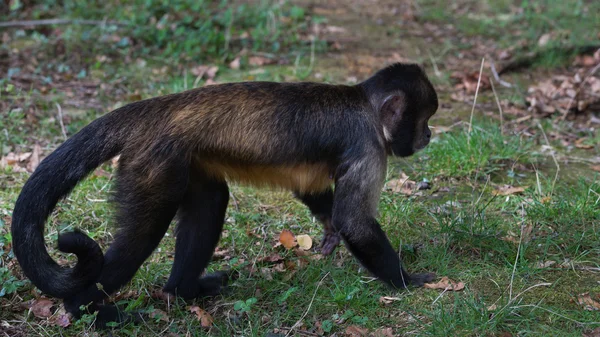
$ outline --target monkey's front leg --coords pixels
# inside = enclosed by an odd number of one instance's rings
[[[332,211],[334,195],[332,188],[329,188],[322,192],[312,194],[295,192],[294,195],[309,208],[312,214],[322,223],[324,230],[323,238],[321,241],[320,250],[323,255],[330,255],[340,243],[340,235],[333,226],[332,221]]]
[[[379,279],[396,288],[405,288],[409,285],[420,286],[433,280],[435,275],[430,273],[420,274],[409,274],[403,267],[399,257],[375,218],[376,209],[379,199],[381,187],[381,177],[372,161],[359,161],[358,164],[351,165],[336,182],[333,209],[333,224],[340,233],[345,242],[347,247],[363,266]]]

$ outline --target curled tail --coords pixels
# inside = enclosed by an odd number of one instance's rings
[[[11,229],[14,253],[25,274],[35,286],[48,295],[59,298],[67,298],[77,293],[97,279],[102,269],[104,257],[98,244],[82,232],[76,231],[60,235],[58,239],[58,249],[64,252],[77,254],[78,262],[74,268],[61,267],[51,258],[46,249],[44,239],[44,228],[45,222],[59,200],[64,197],[83,179],[93,170],[104,162],[118,154],[124,146],[127,130],[126,119],[122,113],[126,110],[139,110],[140,101],[118,109],[94,121],[69,139],[43,160],[24,186],[16,202],[13,213]]]

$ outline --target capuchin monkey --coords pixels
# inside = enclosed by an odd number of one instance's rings
[[[224,271],[200,277],[209,262],[222,232],[229,197],[228,182],[289,189],[324,224],[325,232],[321,251],[331,253],[341,238],[349,250],[370,273],[393,288],[420,286],[434,278],[433,274],[408,274],[375,217],[389,155],[406,157],[425,147],[432,136],[427,122],[438,109],[437,94],[423,70],[415,64],[392,64],[355,86],[308,83],[243,82],[214,85],[131,103],[115,110],[90,123],[43,160],[24,186],[15,205],[12,221],[13,250],[26,276],[45,294],[63,299],[66,309],[77,318],[82,314],[79,306],[87,306],[87,312],[98,312],[96,324],[102,326],[109,322],[123,322],[128,318],[114,306],[101,304],[103,300],[129,282],[163,237],[173,218],[177,215],[175,259],[164,291],[187,299],[218,294],[229,280]],[[63,252],[76,254],[78,261],[74,268],[61,267],[48,255],[44,240],[44,224],[58,201],[99,165],[120,154],[114,191],[118,229],[105,255],[96,242],[79,230],[58,235],[58,248]]]

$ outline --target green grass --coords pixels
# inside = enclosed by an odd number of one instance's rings
[[[159,247],[122,291],[118,303],[128,310],[140,310],[151,313],[158,309],[167,313],[168,320],[150,319],[144,324],[114,329],[115,335],[236,336],[281,336],[301,319],[300,328],[318,334],[343,336],[352,324],[373,332],[390,327],[395,335],[434,336],[530,336],[545,335],[576,336],[600,326],[600,312],[584,310],[575,300],[580,293],[600,294],[596,271],[600,264],[600,191],[599,174],[561,160],[572,157],[593,158],[599,150],[575,150],[550,137],[549,143],[556,149],[561,168],[556,181],[554,161],[540,149],[547,144],[543,135],[513,130],[508,122],[500,133],[499,122],[476,116],[471,133],[465,123],[455,125],[450,131],[435,136],[429,147],[411,158],[391,161],[388,179],[396,178],[402,170],[414,180],[430,180],[433,189],[406,196],[383,190],[379,206],[379,221],[411,272],[430,271],[466,284],[465,290],[454,293],[422,288],[398,293],[372,280],[343,246],[333,256],[321,259],[304,258],[275,245],[279,233],[286,228],[297,234],[309,234],[318,245],[322,231],[305,207],[286,193],[233,186],[223,238],[218,250],[227,252],[210,265],[209,271],[231,268],[240,274],[224,295],[217,298],[167,304],[151,295],[165,284],[171,269],[174,247],[174,231],[170,230]],[[64,108],[67,134],[71,135],[98,116],[129,101],[189,89],[196,80],[189,71],[200,62],[218,65],[217,81],[262,80],[287,81],[305,79],[311,66],[309,45],[298,37],[315,17],[296,6],[265,3],[253,9],[202,2],[178,2],[173,5],[176,15],[165,20],[194,33],[182,38],[174,28],[163,35],[150,34],[138,23],[161,17],[162,1],[147,1],[143,10],[132,11],[130,6],[104,6],[74,2],[41,1],[36,7],[18,7],[2,19],[36,19],[52,17],[102,19],[110,8],[117,8],[110,18],[138,24],[122,28],[65,26],[65,38],[43,37],[42,30],[9,30],[12,45],[29,54],[52,49],[64,42],[74,50],[91,39],[101,41],[88,52],[42,56],[32,73],[40,78],[55,75],[102,83],[95,97],[103,108],[75,107],[69,104],[70,94],[52,86],[44,93],[37,84],[24,88],[6,73],[1,80],[0,156],[29,151],[38,142],[46,155],[63,141],[56,114],[56,102]],[[85,317],[65,329],[33,316],[20,304],[41,295],[21,274],[11,250],[9,228],[14,203],[29,174],[8,167],[0,169],[0,330],[22,335],[75,336],[97,333],[92,327],[93,317]],[[47,246],[54,258],[75,262],[73,257],[60,254],[55,250],[57,233],[80,227],[107,249],[115,229],[111,219],[114,212],[109,202],[112,168],[106,163],[99,174],[90,176],[58,205],[46,227]],[[572,24],[571,14],[583,6],[559,4],[552,8],[544,1],[518,3],[523,12],[512,17],[504,27],[519,27],[528,38],[547,31],[542,19],[532,13],[542,3],[555,25],[579,32],[598,20],[583,12],[581,28]],[[489,17],[490,21],[460,17],[455,22],[465,34],[490,34],[503,18],[498,13],[512,1],[486,2],[473,11]],[[227,63],[243,48],[292,60],[289,64],[258,67],[242,64],[242,70],[231,70]],[[233,12],[232,37],[248,29],[257,45],[230,44],[225,48],[221,26]],[[596,130],[578,131],[569,123],[541,122],[546,133],[566,131],[595,144],[600,134]],[[210,313],[215,320],[211,330],[206,330],[187,307],[197,305]],[[431,1],[419,1],[426,14],[437,20],[448,20],[448,13]],[[495,196],[492,192],[505,184],[528,187],[521,195]],[[133,41],[125,46],[102,38],[121,31]],[[283,272],[262,258],[280,253],[284,261]],[[462,106],[444,117],[468,116],[470,108]],[[207,28],[187,22],[186,15],[206,21]],[[520,36],[498,36],[499,43],[515,42]],[[274,32],[265,28],[273,17],[280,18]],[[388,305],[379,301],[381,296],[393,296],[399,299]],[[212,35],[193,43],[204,28]],[[111,60],[99,62],[95,55],[108,55]],[[563,16],[556,14],[567,6],[570,12]],[[142,62],[134,61],[143,55],[153,55]],[[502,100],[515,93],[500,92]],[[485,30],[472,22],[485,22]],[[274,41],[280,41],[280,49],[274,50]],[[327,69],[319,69],[327,80]],[[182,65],[171,62],[181,57]]]
[[[570,64],[579,47],[594,45],[598,45],[600,41],[596,27],[600,26],[600,4],[593,1],[574,0],[564,1],[542,0],[515,2],[510,0],[488,1],[455,0],[450,2],[434,0],[418,0],[420,11],[423,19],[441,23],[450,23],[454,25],[458,32],[467,37],[481,37],[492,40],[502,49],[514,48],[517,57],[527,52],[539,52],[538,56],[533,59],[533,64],[548,68]],[[550,34],[546,44],[539,45],[538,41],[546,34]],[[462,48],[471,48],[472,44],[468,43]]]

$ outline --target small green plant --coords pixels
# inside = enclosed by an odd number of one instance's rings
[[[2,287],[0,290],[0,297],[17,292],[27,281],[20,280],[13,276],[9,269],[5,267],[0,267],[0,283],[2,283]]]
[[[247,299],[246,301],[238,300],[234,305],[234,310],[238,311],[242,313],[246,312],[250,312],[251,309],[254,304],[258,301],[257,298],[252,297],[252,298]]]
[[[298,288],[296,287],[292,287],[290,288],[278,298],[278,302],[280,305],[284,303],[289,297],[292,294],[298,290]]]

